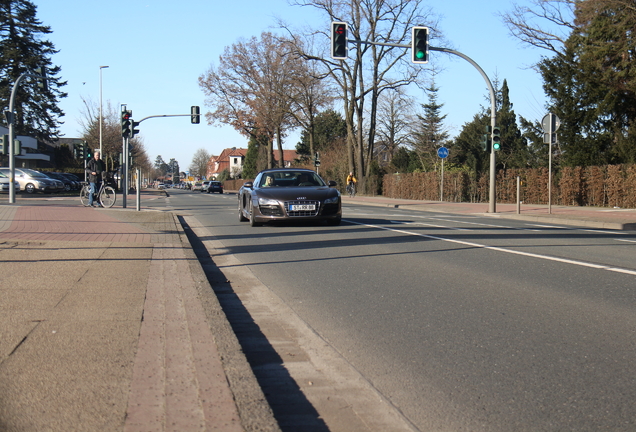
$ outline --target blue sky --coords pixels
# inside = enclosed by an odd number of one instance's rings
[[[66,114],[62,131],[65,137],[79,137],[81,132],[78,120],[82,117],[83,98],[99,103],[99,67],[108,65],[102,72],[103,105],[109,102],[119,111],[120,104],[127,104],[136,120],[152,115],[189,113],[191,105],[199,105],[205,113],[204,96],[196,80],[213,64],[217,64],[223,49],[241,38],[248,38],[272,29],[278,16],[296,28],[309,24],[329,30],[327,18],[312,8],[289,6],[287,0],[179,1],[155,0],[131,0],[123,2],[60,0],[31,0],[38,8],[38,18],[54,32],[46,37],[61,51],[53,57],[53,63],[62,67],[61,77],[69,83],[64,89],[70,95],[61,101],[61,107]],[[529,119],[539,120],[545,115],[541,77],[529,67],[547,53],[536,49],[525,48],[509,35],[497,14],[511,10],[514,2],[503,0],[479,2],[472,0],[446,0],[427,3],[442,17],[441,28],[454,49],[470,57],[480,65],[491,79],[507,79],[515,112]],[[231,128],[206,125],[204,119],[200,125],[191,125],[189,117],[147,119],[138,128],[152,162],[160,154],[165,161],[175,157],[183,171],[188,168],[197,149],[202,148],[217,156],[226,147],[247,147],[246,139]],[[431,51],[430,64],[443,69],[436,81],[451,137],[456,135],[486,101],[487,90],[483,78],[468,62],[457,57]],[[285,148],[294,148],[298,140],[297,132],[287,139]],[[414,89],[410,92],[419,97],[419,103],[427,102],[422,92]],[[519,0],[517,4],[527,4],[527,0]]]

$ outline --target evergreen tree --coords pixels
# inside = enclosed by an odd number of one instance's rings
[[[0,0],[0,102],[3,107],[8,107],[12,89],[16,80],[25,72],[32,72],[39,67],[45,67],[48,77],[46,89],[39,88],[34,78],[27,77],[22,80],[16,90],[14,105],[15,118],[14,125],[17,134],[33,136],[42,141],[51,141],[58,138],[60,119],[64,114],[58,106],[58,99],[68,95],[58,90],[66,84],[56,77],[62,69],[58,66],[52,66],[51,56],[58,52],[50,41],[44,40],[43,36],[52,32],[50,27],[43,25],[36,17],[36,6],[28,0]]]
[[[433,81],[430,86],[425,91],[429,102],[421,105],[424,111],[422,115],[417,115],[419,128],[413,131],[413,140],[411,144],[420,161],[422,171],[429,171],[438,163],[437,149],[447,144],[449,135],[443,124],[446,116],[441,114],[443,104],[438,103],[438,93],[439,89]]]
[[[314,151],[320,151],[326,149],[337,139],[344,139],[347,135],[346,122],[340,113],[330,109],[316,115],[315,119],[314,134]],[[296,149],[297,153],[303,157],[310,158],[314,156],[310,154],[309,135],[305,129],[301,134],[301,141],[297,144]]]
[[[248,148],[243,166],[242,178],[247,179],[253,179],[258,173],[261,170],[265,167],[267,162],[266,154],[261,151],[268,148],[268,137],[264,135],[258,136],[252,135],[248,142]],[[262,154],[265,156],[264,160],[260,161],[259,160]]]
[[[509,96],[509,89],[505,78],[501,88],[498,92],[501,100],[497,114],[497,124],[501,129],[501,134],[502,149],[496,154],[498,165],[507,168],[523,168],[527,166],[529,159],[528,147],[526,141],[517,125],[516,115],[513,109],[513,105]]]
[[[475,180],[478,180],[482,173],[486,172],[489,168],[490,164],[490,154],[483,150],[482,141],[484,134],[486,134],[486,127],[491,124],[490,115],[486,115],[484,110],[481,114],[476,114],[471,122],[464,125],[461,132],[455,139],[453,143],[454,155],[453,161],[458,164],[463,164],[469,168]]]

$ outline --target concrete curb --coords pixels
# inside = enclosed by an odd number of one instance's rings
[[[218,352],[237,407],[243,428],[248,432],[257,432],[264,431],[279,432],[280,429],[266,398],[244,354],[237,338],[223,311],[216,295],[195,252],[196,246],[192,244],[190,236],[194,235],[185,217],[172,213],[184,248],[184,252],[188,260],[199,298],[203,307],[208,325],[213,332]]]

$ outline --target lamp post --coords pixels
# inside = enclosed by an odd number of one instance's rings
[[[100,111],[99,118],[100,116],[99,133],[100,155],[103,159],[102,142],[102,124],[103,120],[102,95],[102,71],[104,68],[108,68],[110,66],[100,66]]]

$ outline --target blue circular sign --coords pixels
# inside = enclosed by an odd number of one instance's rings
[[[449,153],[449,150],[445,147],[440,147],[437,152],[438,156],[443,159],[448,157]]]

